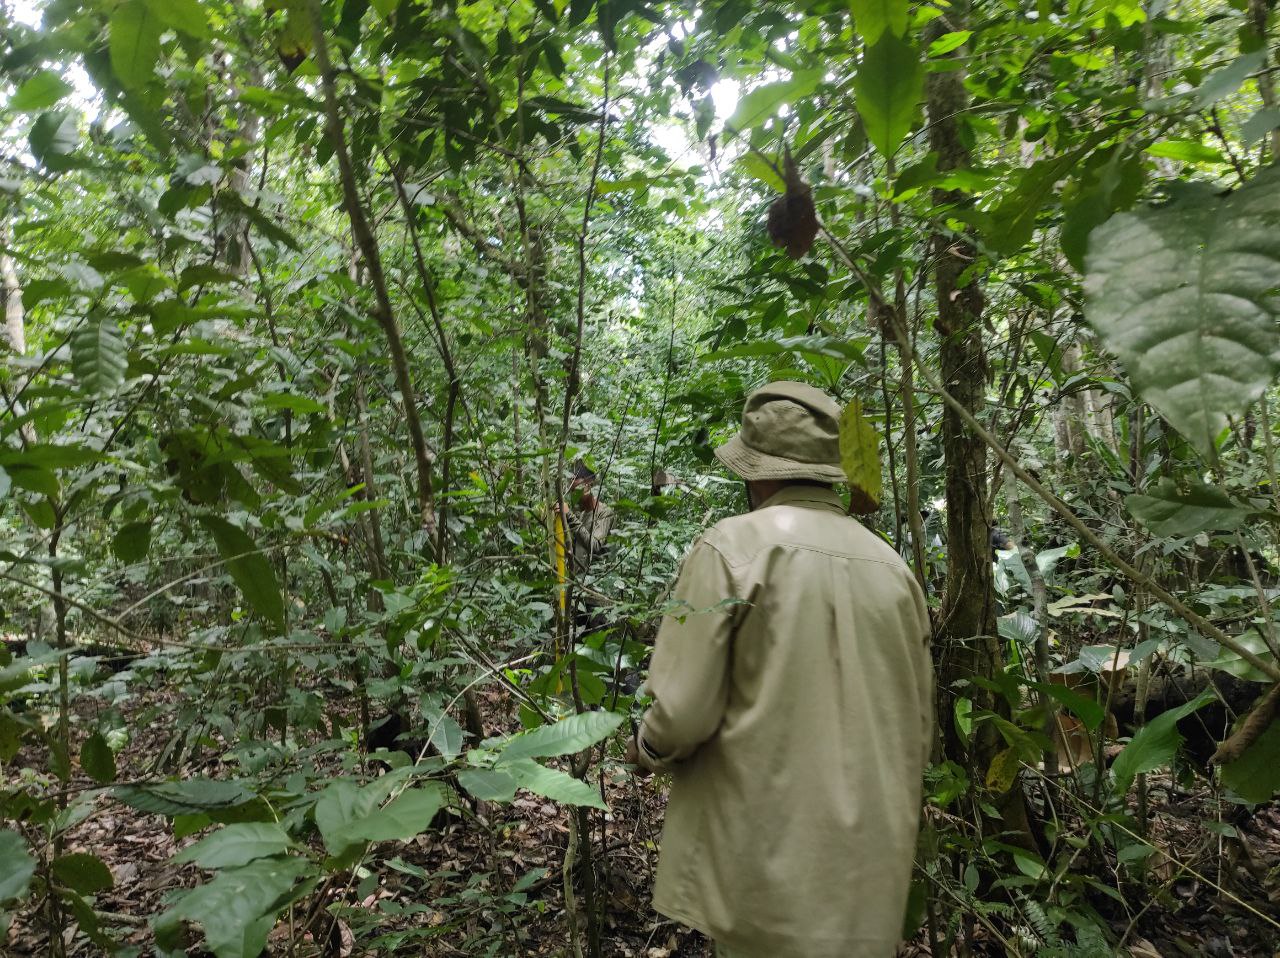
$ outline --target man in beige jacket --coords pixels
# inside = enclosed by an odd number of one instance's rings
[[[929,626],[923,592],[892,547],[847,514],[832,484],[844,481],[839,452],[839,406],[822,391],[800,383],[775,382],[748,397],[739,434],[715,452],[722,463],[746,480],[752,512],[720,521],[697,541],[686,559],[674,594],[678,607],[667,615],[658,634],[647,686],[653,700],[629,749],[633,762],[673,775],[654,896],[655,909],[714,938],[720,954],[742,958],[889,958],[899,939],[908,892],[921,802],[921,779],[932,741],[932,666],[928,648]]]

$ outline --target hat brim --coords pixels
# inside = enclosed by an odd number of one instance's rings
[[[722,464],[744,480],[811,479],[824,482],[848,482],[843,467],[837,464],[809,463],[770,455],[751,448],[744,443],[740,435],[735,436],[714,450],[714,455]]]

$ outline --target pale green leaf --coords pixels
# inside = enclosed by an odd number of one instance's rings
[[[160,55],[161,21],[153,14],[145,0],[125,0],[112,14],[109,26],[109,54],[113,71],[123,86],[130,89],[141,88],[153,80],[155,67]]]
[[[71,359],[73,372],[82,390],[90,397],[106,397],[116,392],[123,383],[128,363],[124,341],[118,325],[114,319],[102,314],[90,315],[71,337]]]
[[[500,769],[464,769],[457,772],[458,782],[463,788],[477,799],[489,801],[508,802],[514,798],[518,786],[515,777],[507,771]]]
[[[600,795],[599,789],[562,771],[543,766],[530,759],[521,759],[514,762],[505,763],[500,767],[512,775],[519,787],[562,804],[593,807],[603,809],[607,808]]]
[[[753,89],[741,97],[733,114],[726,123],[726,141],[737,135],[763,123],[773,115],[781,105],[811,95],[822,79],[824,70],[815,69],[795,72],[789,79],[772,83]]]
[[[736,162],[745,172],[764,183],[772,189],[780,193],[785,191],[785,183],[773,165],[756,152],[747,152]]]
[[[556,756],[580,752],[606,738],[623,722],[624,716],[620,713],[604,711],[587,711],[515,736],[508,741],[502,750],[501,760],[505,762],[515,759]]]
[[[1242,416],[1280,372],[1280,334],[1276,326],[1280,303],[1274,291],[1280,286],[1280,168],[1269,168],[1240,190],[1223,197],[1207,190],[1193,192],[1165,206],[1118,214],[1092,232],[1086,264],[1086,317],[1127,370],[1135,389],[1202,453],[1210,456],[1230,416]]]
[[[923,92],[925,70],[917,49],[910,41],[887,31],[876,42],[865,50],[854,79],[854,90],[858,112],[862,118],[867,137],[883,156],[892,157],[910,130]]]
[[[207,39],[211,33],[210,22],[206,11],[198,0],[147,0],[147,5],[151,13],[166,25],[197,39]]]
[[[122,785],[112,789],[112,796],[123,803],[146,813],[167,815],[188,814],[242,805],[254,799],[255,794],[236,782],[197,778],[176,782],[166,782],[144,785]]]
[[[417,788],[408,789],[390,801],[387,805],[372,812],[365,818],[351,822],[344,832],[351,838],[367,841],[405,841],[428,829],[436,813],[445,805],[446,797],[443,787],[435,783],[429,783]]]
[[[1201,163],[1220,164],[1228,162],[1221,152],[1217,149],[1192,140],[1165,140],[1153,144],[1145,150],[1149,155],[1189,163]]]
[[[854,27],[867,44],[875,44],[886,30],[899,38],[905,34],[909,18],[910,6],[907,0],[850,0],[850,5],[854,18]]]
[[[51,106],[71,91],[72,87],[58,74],[51,70],[44,70],[23,82],[9,102],[10,108],[18,112],[35,112]]]
[[[278,910],[288,903],[290,894],[298,880],[311,875],[316,866],[304,857],[259,859],[243,867],[220,872],[211,882],[196,887],[187,892],[166,912],[156,920],[157,936],[171,935],[184,919],[199,924],[204,928],[206,947],[218,958],[255,958],[263,951]]]
[[[193,862],[204,868],[214,869],[240,867],[258,859],[280,854],[288,849],[292,843],[289,837],[280,826],[273,823],[237,823],[227,825],[178,853],[172,860],[177,864]]]

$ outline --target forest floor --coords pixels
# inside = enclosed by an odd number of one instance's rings
[[[570,829],[565,809],[523,792],[511,805],[482,802],[476,810],[394,848],[382,848],[380,878],[331,890],[332,900],[344,902],[318,942],[279,924],[269,953],[297,958],[390,953],[430,956],[558,956],[569,954],[561,868]],[[1121,954],[1147,958],[1201,955],[1213,958],[1280,958],[1280,933],[1239,901],[1272,916],[1280,913],[1280,805],[1264,806],[1234,827],[1241,839],[1225,843],[1203,823],[1214,819],[1208,787],[1185,792],[1152,776],[1152,842],[1205,878],[1162,876],[1157,865],[1150,881],[1163,889],[1128,931]],[[604,846],[605,906],[602,953],[610,958],[701,958],[712,953],[707,939],[655,914],[649,904],[666,793],[661,779],[637,780],[611,761],[605,764],[605,790],[610,808],[595,847]],[[109,863],[115,883],[96,903],[123,942],[149,954],[151,937],[147,917],[161,912],[168,892],[197,883],[201,872],[193,865],[174,866],[169,859],[195,837],[176,841],[168,821],[116,803],[103,795],[93,814],[69,833],[68,850],[91,851]],[[170,732],[154,724],[139,728],[117,759],[121,781],[140,777]],[[0,954],[24,958],[50,954],[43,924],[21,914],[0,946]],[[481,696],[489,731],[499,729],[515,711],[499,690]],[[977,931],[970,939],[972,954],[1003,955],[1008,950]],[[924,932],[899,949],[900,958],[932,955]],[[221,763],[208,759],[184,772],[218,777]],[[67,954],[92,955],[99,951],[79,937]],[[14,768],[42,767],[39,755],[19,755]],[[130,702],[130,713],[140,712],[148,702],[144,695]],[[1126,921],[1117,921],[1116,936],[1126,933]]]

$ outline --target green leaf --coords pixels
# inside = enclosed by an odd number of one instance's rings
[[[504,763],[499,768],[510,773],[519,787],[563,804],[607,809],[597,788],[562,771],[543,766],[530,759],[520,759],[514,762]]]
[[[511,737],[502,749],[500,761],[504,763],[516,759],[565,755],[580,752],[608,737],[625,719],[621,713],[602,711],[590,711],[574,715],[551,724]]]
[[[1247,801],[1258,803],[1269,801],[1280,789],[1280,720],[1274,718],[1270,725],[1237,760],[1222,767],[1221,773],[1222,781]]]
[[[81,748],[80,755],[81,768],[98,784],[108,784],[115,780],[117,772],[114,754],[102,733],[95,732],[85,740]]]
[[[1083,694],[1059,683],[1050,682],[1046,683],[1036,683],[1035,687],[1051,697],[1082,721],[1088,730],[1093,731],[1104,721],[1106,712],[1103,706],[1097,702],[1095,698]]]
[[[161,21],[153,14],[144,0],[125,0],[111,16],[109,27],[109,51],[112,68],[117,78],[126,89],[135,89],[146,86],[154,77],[154,69],[160,56]]]
[[[218,958],[256,958],[264,949],[277,912],[288,903],[299,879],[311,876],[317,867],[310,861],[300,857],[260,859],[240,868],[221,872],[210,882],[188,891],[167,911],[155,920],[157,938],[164,942],[171,940],[185,919],[203,926],[207,948]]]
[[[54,878],[63,885],[82,895],[89,895],[114,887],[114,879],[107,865],[100,859],[92,854],[82,853],[72,853],[56,858],[51,865]]]
[[[1207,531],[1231,531],[1246,523],[1255,512],[1216,488],[1196,483],[1183,493],[1171,480],[1165,479],[1146,493],[1127,496],[1125,501],[1129,511],[1157,536],[1171,538],[1186,537]]]
[[[785,182],[772,165],[756,152],[747,152],[736,162],[745,172],[764,183],[772,189],[780,193],[785,191]]]
[[[280,631],[284,629],[284,603],[279,584],[271,564],[247,533],[218,516],[206,514],[199,517],[199,521],[213,536],[218,550],[225,563],[228,572],[251,608]]]
[[[1220,151],[1196,141],[1188,140],[1165,140],[1153,144],[1145,150],[1149,155],[1189,163],[1205,163],[1218,164],[1227,163],[1226,159]]]
[[[30,854],[23,838],[14,831],[7,829],[0,829],[0,902],[21,897],[25,894],[30,881],[36,870],[36,861]]]
[[[770,118],[781,105],[809,96],[822,80],[824,71],[819,69],[794,72],[790,79],[771,83],[754,89],[742,96],[733,114],[726,123],[726,142],[738,134],[760,125]]]
[[[371,4],[383,19],[389,18],[396,10],[400,4],[400,0],[371,0]]]
[[[22,83],[9,102],[9,107],[18,112],[35,112],[51,106],[71,91],[72,87],[58,74],[51,70],[44,70]]]
[[[112,540],[112,552],[121,562],[132,563],[140,561],[147,555],[151,539],[151,520],[128,522],[117,531]]]
[[[3,499],[8,493],[11,487],[11,480],[6,470],[0,466],[0,499]]]
[[[840,419],[839,442],[842,465],[850,486],[851,494],[866,499],[855,504],[858,512],[872,512],[879,506],[882,495],[882,475],[879,450],[879,435],[862,414],[861,400],[855,396],[845,408]]]
[[[77,381],[86,395],[93,397],[105,397],[114,394],[123,383],[128,363],[124,341],[118,325],[113,318],[102,314],[89,316],[71,337],[71,356],[72,368]]]
[[[930,57],[942,56],[955,50],[964,45],[972,35],[972,31],[964,30],[942,34],[931,43],[927,52]]]
[[[344,831],[351,838],[369,841],[405,841],[428,829],[436,813],[445,805],[446,795],[442,786],[434,783],[429,783],[421,787],[408,789],[390,801],[387,805],[372,812],[365,818],[350,823]]]
[[[477,799],[488,801],[509,802],[514,798],[518,785],[514,775],[503,769],[464,769],[457,772],[458,782],[463,788]]]
[[[1127,370],[1136,390],[1203,454],[1210,457],[1230,416],[1241,416],[1273,381],[1280,366],[1279,298],[1274,293],[1280,285],[1280,168],[1272,167],[1232,194],[1222,198],[1207,190],[1191,193],[1165,206],[1116,215],[1091,234],[1085,275],[1086,317]]]
[[[397,787],[400,780],[395,774],[384,776],[361,788],[349,780],[338,780],[325,787],[315,805],[314,818],[327,848],[332,855],[338,856],[361,843],[361,839],[350,832],[352,824],[367,819]]]
[[[1015,747],[1008,747],[994,756],[988,768],[985,778],[985,784],[987,788],[997,792],[1006,792],[1012,787],[1021,766],[1020,751]]]
[[[879,152],[886,157],[892,157],[909,131],[923,93],[925,70],[917,49],[910,41],[886,31],[877,41],[865,50],[854,79],[854,89],[858,113],[862,118],[867,137]]]
[[[111,793],[114,798],[131,807],[147,813],[171,816],[239,806],[255,799],[255,794],[236,782],[197,778],[177,782],[167,782],[145,785],[117,785]]]
[[[1118,791],[1122,793],[1127,792],[1137,774],[1148,772],[1168,764],[1172,761],[1183,739],[1176,727],[1176,722],[1216,699],[1212,692],[1205,692],[1192,701],[1157,716],[1148,722],[1134,736],[1117,757],[1112,767]]]
[[[239,867],[258,859],[277,855],[287,850],[293,843],[280,826],[273,823],[239,823],[225,826],[175,855],[172,861],[176,864],[194,862],[201,867],[211,869]]]
[[[207,39],[211,33],[209,19],[199,0],[147,0],[147,6],[151,13],[168,26],[198,40]]]
[[[75,117],[67,111],[52,111],[42,114],[33,124],[27,139],[33,156],[46,168],[56,171],[68,168],[72,162],[67,158],[79,143],[79,132]]]
[[[1258,682],[1270,682],[1270,678],[1258,668],[1233,651],[1222,648],[1217,657],[1204,663],[1205,667],[1223,671],[1242,679]],[[1274,657],[1263,635],[1254,627],[1240,633],[1236,638],[1238,643],[1264,661],[1272,661]]]
[[[875,44],[887,30],[895,36],[901,37],[905,34],[909,16],[909,3],[905,0],[850,0],[850,8],[853,14],[855,28],[867,44]]]

